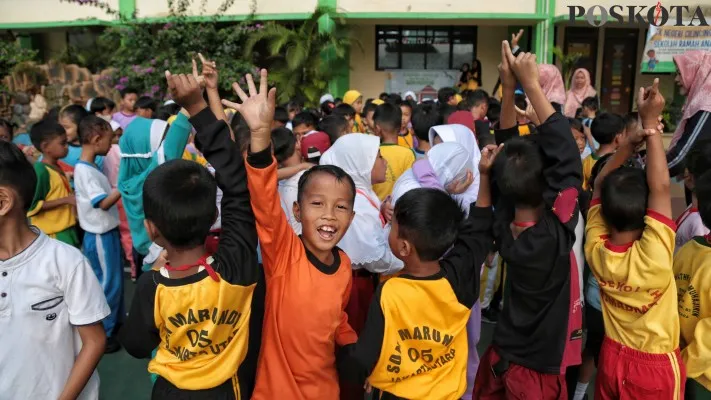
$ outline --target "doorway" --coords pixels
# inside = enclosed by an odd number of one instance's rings
[[[605,30],[605,36],[603,56],[603,67],[601,87],[601,110],[608,112],[612,112],[624,115],[630,111],[632,104],[634,83],[637,66],[637,49],[639,29],[616,29],[610,28]]]

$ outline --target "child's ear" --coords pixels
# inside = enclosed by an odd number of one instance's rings
[[[145,219],[144,222],[144,226],[149,239],[154,242],[155,242],[157,237],[159,236],[159,232],[157,228],[153,222],[149,220]]]
[[[397,252],[401,259],[408,257],[412,254],[413,247],[409,241],[404,239],[399,239],[397,245],[398,245]]]
[[[297,200],[293,204],[293,210],[292,208],[293,214],[297,222],[301,223],[300,208],[300,207]]]
[[[0,216],[6,216],[10,213],[14,206],[15,201],[15,197],[12,190],[7,187],[0,187]]]

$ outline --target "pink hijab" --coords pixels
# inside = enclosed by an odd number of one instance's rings
[[[541,86],[546,97],[551,103],[557,103],[564,106],[566,99],[565,88],[561,74],[559,70],[555,65],[547,64],[539,64],[539,78]]]
[[[588,70],[584,68],[578,68],[572,76],[571,89],[567,92],[567,96],[564,109],[564,114],[568,117],[574,118],[577,110],[580,107],[583,100],[588,97],[592,97],[596,95],[596,90],[592,87],[590,74]],[[585,81],[581,87],[576,87],[575,82],[575,78],[579,73],[583,74]]]
[[[683,111],[681,121],[678,125],[669,148],[673,147],[683,134],[685,126],[689,118],[693,117],[698,111],[707,111],[711,112],[711,52],[699,50],[693,50],[673,57],[674,61],[681,76],[682,84],[687,91],[687,96]]]

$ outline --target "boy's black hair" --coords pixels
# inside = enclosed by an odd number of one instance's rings
[[[441,190],[429,188],[417,188],[407,192],[397,201],[394,211],[394,215],[398,228],[398,237],[409,241],[414,247],[421,261],[435,261],[441,258],[456,240],[460,226],[464,218],[464,212],[454,199]]]
[[[437,106],[431,102],[424,103],[417,107],[412,117],[412,124],[415,135],[420,141],[429,142],[429,132],[431,127],[443,124],[443,119]]]
[[[273,119],[283,124],[285,124],[289,122],[289,118],[288,111],[283,107],[279,106],[275,108],[274,117]]]
[[[172,104],[165,105],[158,107],[153,117],[156,119],[167,121],[170,117],[179,113],[181,107],[175,103],[170,103]]]
[[[645,228],[644,218],[646,214],[649,191],[645,173],[642,169],[623,166],[611,172],[602,182],[600,199],[601,203],[601,212],[605,222],[619,232],[625,232]]]
[[[454,88],[450,87],[444,87],[439,89],[437,95],[438,102],[441,106],[442,105],[446,104],[449,100],[452,97],[456,95],[456,91]]]
[[[345,103],[342,103],[335,107],[331,115],[335,115],[340,116],[346,118],[354,118],[356,114],[356,112],[354,108],[350,105]]]
[[[711,169],[695,181],[695,189],[698,202],[698,210],[703,223],[707,227],[711,226]]]
[[[390,131],[399,131],[401,124],[402,112],[399,106],[394,105],[390,103],[385,103],[378,106],[375,111],[373,117],[374,123],[381,126],[384,129]]]
[[[305,190],[312,178],[317,174],[321,173],[333,176],[338,182],[347,184],[351,190],[353,197],[350,205],[354,205],[356,189],[355,184],[351,176],[338,166],[330,165],[317,165],[305,171],[300,178],[298,183],[297,202],[301,203],[302,197]]]
[[[127,87],[119,91],[122,100],[126,95],[130,94],[134,94],[138,95],[138,90],[132,87]]]
[[[497,123],[500,119],[501,107],[500,103],[497,101],[491,102],[493,101],[489,101],[489,105],[488,107],[486,116],[488,120],[489,120],[491,124]]]
[[[15,144],[8,142],[0,141],[0,186],[7,186],[12,188],[17,192],[25,214],[30,208],[32,203],[37,182],[37,178],[33,167],[21,150]]]
[[[292,100],[287,103],[286,107],[288,112],[295,111],[301,112],[303,108],[303,104],[302,104],[296,100]]]
[[[599,108],[598,102],[598,98],[593,96],[584,99],[581,103],[581,107],[584,108],[588,108],[592,110],[597,111]]]
[[[570,124],[571,129],[574,129],[582,133],[583,132],[583,128],[582,123],[579,119],[573,118],[568,118],[569,126]]]
[[[194,248],[203,244],[217,215],[216,198],[216,181],[207,169],[196,163],[190,161],[178,159],[169,161],[159,166],[148,175],[143,186],[143,199],[145,219],[153,222],[167,242],[178,249],[187,249]]]
[[[320,110],[321,114],[323,117],[331,115],[336,106],[335,107],[335,103],[329,100],[323,102],[320,106]]]
[[[61,112],[61,107],[59,106],[55,106],[51,108],[50,108],[46,115],[45,119],[49,119],[51,120],[58,121],[60,112]]]
[[[14,125],[9,121],[5,119],[1,118],[0,119],[0,127],[2,127],[6,129],[10,135],[11,138],[14,137]]]
[[[410,108],[411,112],[414,111],[414,107],[410,101],[405,100],[401,100],[396,103],[394,103],[400,107],[406,107]]]
[[[311,126],[315,128],[317,124],[317,120],[316,116],[312,113],[308,111],[302,111],[296,115],[292,121],[292,127],[295,128],[300,125]]]
[[[111,126],[108,122],[99,117],[95,115],[90,115],[82,119],[78,127],[78,133],[81,144],[88,144],[93,137],[100,134],[104,132],[109,132],[113,133]]]
[[[540,149],[533,139],[525,138],[514,138],[506,142],[495,161],[494,168],[497,183],[502,195],[506,196],[511,199],[516,207],[529,208],[538,207],[543,201],[543,193],[545,186],[543,175],[543,162]]]
[[[378,98],[383,101],[387,101],[389,94],[385,92],[381,92]]]
[[[590,175],[589,186],[591,192],[594,188],[594,184],[597,177],[604,167],[607,162],[611,159],[614,153],[609,153],[600,157],[594,165],[591,171],[591,177]],[[634,168],[639,169],[643,169],[643,166],[637,158],[634,156],[626,160],[622,165],[624,167]]]
[[[474,107],[481,105],[483,102],[488,104],[489,100],[489,96],[487,92],[481,89],[477,89],[467,94],[466,98],[462,101],[464,104],[466,110],[470,110]]]
[[[329,137],[331,144],[335,142],[343,131],[347,130],[348,122],[346,119],[341,116],[335,115],[329,115],[322,119],[318,124],[318,130],[326,133]]]
[[[90,114],[84,107],[79,105],[73,104],[65,107],[60,111],[60,118],[69,118],[72,122],[78,126],[83,118]]]
[[[399,105],[403,100],[401,95],[397,93],[391,93],[388,95],[388,99],[389,100],[385,101],[394,104]]]
[[[686,167],[694,178],[699,177],[708,171],[711,171],[711,139],[704,139],[696,142],[687,156],[685,161]]]
[[[41,151],[41,144],[46,141],[51,140],[58,136],[65,135],[67,134],[63,126],[56,121],[49,119],[43,119],[33,125],[30,131],[30,138],[33,145],[36,149]]]
[[[271,133],[271,139],[273,147],[274,156],[279,164],[290,157],[294,154],[296,146],[296,138],[292,131],[287,128],[282,127],[273,129]]]
[[[623,133],[625,127],[624,120],[620,115],[611,113],[601,113],[594,119],[590,127],[592,135],[597,142],[601,144],[611,144],[617,135]]]
[[[111,100],[105,97],[97,97],[92,100],[90,107],[90,114],[94,114],[98,112],[102,112],[108,109],[112,109],[115,107],[115,103]]]
[[[525,111],[527,107],[528,106],[526,96],[523,94],[519,93],[514,95],[514,105],[520,109]]]
[[[366,115],[370,112],[374,112],[377,107],[377,105],[370,102],[371,103],[366,103],[363,109],[362,114],[364,116],[368,116]]]
[[[134,106],[137,109],[150,109],[151,111],[155,112],[157,107],[157,101],[152,98],[147,96],[143,96],[139,98],[138,98]]]

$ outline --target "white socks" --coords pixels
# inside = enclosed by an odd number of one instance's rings
[[[584,383],[578,382],[575,389],[573,400],[583,400],[584,397],[589,383]]]

